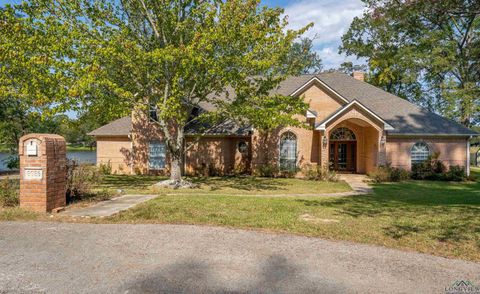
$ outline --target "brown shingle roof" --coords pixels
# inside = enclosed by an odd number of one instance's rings
[[[348,75],[336,72],[330,73],[310,74],[298,76],[293,76],[280,83],[279,87],[271,92],[287,96],[291,94],[315,77],[324,83],[338,94],[349,101],[357,100],[383,119],[389,124],[394,127],[394,131],[389,131],[390,134],[413,134],[454,135],[458,134],[467,135],[476,135],[477,133],[455,122],[423,109],[406,100],[391,94],[381,89],[362,81],[357,80]],[[104,136],[127,135],[131,132],[132,125],[130,117],[125,117],[104,126],[93,131],[89,134],[95,136]],[[241,127],[232,122],[227,122],[214,129],[215,134],[244,134],[248,129],[248,127]],[[204,103],[200,106],[206,110],[211,110],[216,107],[209,103]],[[230,97],[234,96],[233,89],[227,87],[226,91],[229,92]],[[221,93],[219,99],[226,99],[226,95]]]
[[[130,133],[132,129],[132,123],[131,118],[129,115],[128,117],[124,117],[116,120],[110,123],[92,131],[92,132],[88,133],[88,135],[95,136],[128,136]]]

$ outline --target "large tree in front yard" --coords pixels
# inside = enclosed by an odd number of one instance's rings
[[[226,114],[254,126],[264,124],[258,114],[261,109],[268,112],[268,124],[299,124],[291,115],[305,112],[305,104],[297,99],[279,96],[268,97],[268,93],[290,74],[299,74],[304,68],[303,61],[291,61],[292,45],[308,27],[295,31],[286,29],[287,19],[281,17],[283,10],[263,7],[258,0],[201,1],[197,0],[124,0],[118,1],[96,0],[75,0],[69,1],[37,0],[27,2],[17,7],[17,13],[26,19],[30,27],[52,34],[51,30],[60,28],[69,44],[68,50],[58,47],[69,55],[55,53],[55,48],[48,52],[50,58],[58,60],[62,65],[61,72],[65,72],[63,65],[69,65],[69,77],[74,81],[68,85],[68,95],[49,102],[54,107],[97,110],[105,112],[140,107],[146,110],[151,107],[158,108],[158,125],[164,134],[171,161],[171,180],[177,184],[181,181],[181,165],[184,142],[184,128],[193,109],[204,101],[217,106],[217,112],[208,114],[209,119],[223,119]],[[221,94],[227,87],[237,94],[220,100]]]

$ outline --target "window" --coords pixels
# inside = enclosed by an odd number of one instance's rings
[[[157,106],[155,105],[150,105],[149,111],[149,115],[150,119],[154,121],[158,121],[157,108]]]
[[[280,170],[286,170],[291,171],[296,169],[297,145],[297,140],[296,135],[290,132],[286,132],[281,136],[280,143]]]
[[[355,134],[349,129],[344,127],[340,127],[332,131],[330,135],[330,140],[335,141],[355,141],[356,139]]]
[[[166,148],[165,143],[161,142],[151,142],[149,145],[149,168],[152,170],[157,170],[165,168],[166,150]]]
[[[414,164],[420,163],[426,160],[430,154],[429,149],[427,144],[423,142],[418,142],[413,145],[413,146],[411,150],[411,163]]]
[[[248,152],[248,146],[246,142],[244,141],[240,141],[238,144],[238,151],[243,154],[244,154]]]

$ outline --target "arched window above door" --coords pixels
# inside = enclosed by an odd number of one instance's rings
[[[349,129],[345,127],[342,127],[335,129],[331,132],[330,136],[330,140],[333,141],[355,141],[356,139],[356,137],[354,133]]]

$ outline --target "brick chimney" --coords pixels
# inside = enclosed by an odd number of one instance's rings
[[[364,81],[364,79],[365,73],[362,71],[354,71],[352,75],[354,79],[361,80],[359,81]]]

